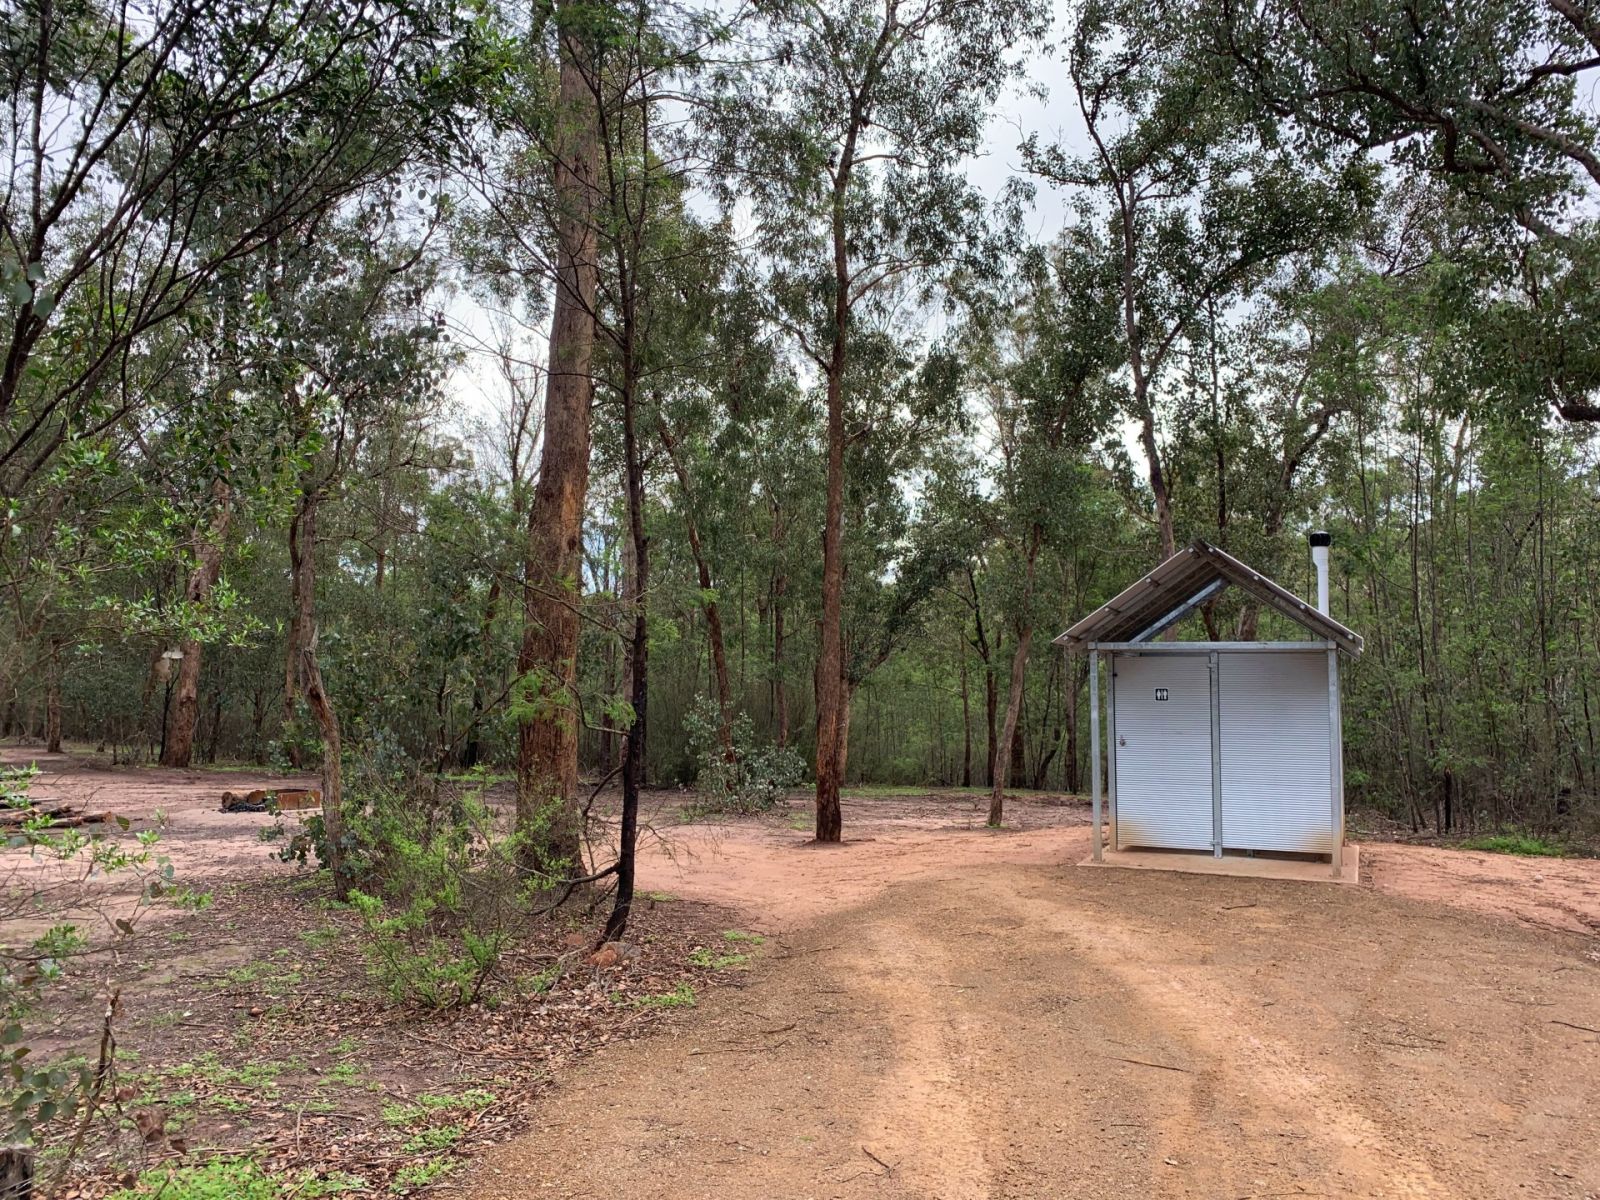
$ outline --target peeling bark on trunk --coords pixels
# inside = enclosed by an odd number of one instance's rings
[[[163,766],[185,769],[191,765],[200,709],[199,688],[203,649],[199,640],[187,639],[179,645],[182,656],[178,662],[170,722],[161,760]],[[197,539],[195,564],[188,577],[185,588],[185,600],[192,605],[203,604],[220,577],[224,541],[231,516],[231,490],[223,480],[216,480],[212,489],[212,514],[209,526]]]
[[[588,57],[579,36],[563,34],[554,156],[554,193],[558,210],[558,253],[539,477],[529,509],[525,561],[523,636],[517,667],[532,692],[519,725],[515,821],[524,838],[524,868],[554,878],[581,870],[582,817],[578,801],[578,709],[575,697],[579,625],[576,607],[581,595],[581,530],[588,474],[598,245],[594,217],[598,140]]]

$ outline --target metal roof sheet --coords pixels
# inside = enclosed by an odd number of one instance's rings
[[[1298,623],[1318,639],[1332,641],[1352,657],[1362,653],[1363,639],[1343,624],[1220,549],[1198,538],[1055,639],[1055,644],[1082,650],[1092,643],[1123,643],[1148,640],[1186,615],[1222,586],[1235,585],[1254,599]]]

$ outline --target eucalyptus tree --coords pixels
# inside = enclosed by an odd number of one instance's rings
[[[1443,0],[1330,4],[1313,0],[1217,1],[1203,13],[1208,48],[1266,131],[1310,162],[1356,149],[1380,155],[1390,170],[1408,179],[1431,178],[1442,182],[1460,210],[1475,214],[1474,284],[1482,293],[1508,292],[1524,342],[1518,374],[1537,373],[1543,387],[1519,398],[1572,420],[1600,421],[1600,343],[1594,335],[1596,282],[1600,279],[1600,237],[1593,206],[1600,193],[1600,127],[1588,97],[1600,78],[1600,15],[1587,0],[1501,0],[1468,6]]]
[[[1066,60],[1071,96],[1088,134],[1089,150],[1081,155],[1058,145],[1029,144],[1032,170],[1072,193],[1119,278],[1122,358],[1127,375],[1125,411],[1136,425],[1163,560],[1177,550],[1172,497],[1175,480],[1168,466],[1161,396],[1186,340],[1211,308],[1224,310],[1251,294],[1285,257],[1320,245],[1347,228],[1372,195],[1371,170],[1352,160],[1315,173],[1289,152],[1256,142],[1246,109],[1219,82],[1194,38],[1200,0],[1178,0],[1151,5],[1135,0],[1087,0],[1078,9]]]
[[[397,453],[425,467],[435,447],[420,435],[438,403],[437,389],[446,360],[439,314],[431,308],[434,263],[423,230],[401,210],[393,187],[373,196],[374,204],[342,221],[324,223],[316,240],[282,243],[260,262],[254,281],[260,310],[246,378],[260,393],[276,400],[280,445],[296,478],[287,527],[290,600],[284,663],[284,726],[293,730],[298,698],[308,706],[320,739],[324,832],[336,890],[343,896],[351,882],[344,863],[343,740],[340,720],[318,655],[317,576],[321,515],[352,472],[380,475]]]
[[[1264,109],[1264,116],[1308,153],[1345,145],[1386,149],[1397,166],[1439,174],[1457,189],[1543,238],[1565,238],[1587,217],[1571,204],[1576,181],[1600,189],[1600,127],[1584,98],[1600,76],[1600,17],[1586,0],[1503,0],[1465,5],[1445,0],[1326,2],[1322,0],[1220,0],[1201,15],[1215,54],[1230,67],[1231,80]]]
[[[128,361],[148,351],[154,331],[192,309],[221,272],[293,231],[311,229],[319,217],[398,168],[424,144],[438,144],[456,119],[462,65],[475,43],[452,6],[366,0],[160,0],[136,6],[123,0],[7,0],[0,28],[0,80],[8,155],[0,192],[0,270],[5,318],[0,341],[0,495],[15,496],[70,442],[100,437],[140,406],[144,393],[122,386]]]
[[[1043,12],[1027,0],[771,0],[756,7],[747,69],[722,71],[710,118],[727,152],[725,184],[754,215],[760,250],[768,261],[774,311],[823,383],[826,413],[826,502],[822,534],[822,584],[816,688],[816,838],[836,842],[841,836],[838,763],[843,720],[846,452],[853,437],[847,379],[854,338],[885,317],[907,285],[926,285],[961,262],[994,267],[979,195],[962,174],[962,160],[976,149],[985,119],[1017,64],[1018,50],[1042,30]]]
[[[1108,430],[1117,407],[1111,374],[1117,364],[1117,274],[1093,239],[1080,231],[1066,235],[1035,262],[1018,294],[978,310],[973,319],[974,356],[981,365],[997,457],[992,469],[996,495],[992,510],[995,536],[1004,552],[990,557],[1011,567],[1009,583],[1013,646],[1003,726],[995,743],[988,824],[997,828],[1003,820],[1005,788],[1011,780],[1026,675],[1037,616],[1035,598],[1041,550],[1096,535],[1081,521],[1090,484],[1092,447]]]

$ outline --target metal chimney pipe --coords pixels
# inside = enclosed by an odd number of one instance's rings
[[[1316,607],[1323,615],[1330,615],[1329,549],[1331,545],[1331,534],[1321,531],[1315,531],[1308,536],[1317,577],[1317,586]]]

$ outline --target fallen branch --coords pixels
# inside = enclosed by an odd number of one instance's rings
[[[1158,1069],[1182,1073],[1193,1073],[1187,1068],[1133,1058],[1117,1056],[1106,1056],[1116,1061]]]
[[[1598,1034],[1600,1034],[1600,1028],[1596,1028],[1559,1019],[1552,1019],[1551,1023],[1576,1030]]]
[[[893,1168],[876,1155],[869,1149],[865,1146],[861,1146],[862,1151],[865,1155],[884,1169],[886,1175],[893,1175]]]

